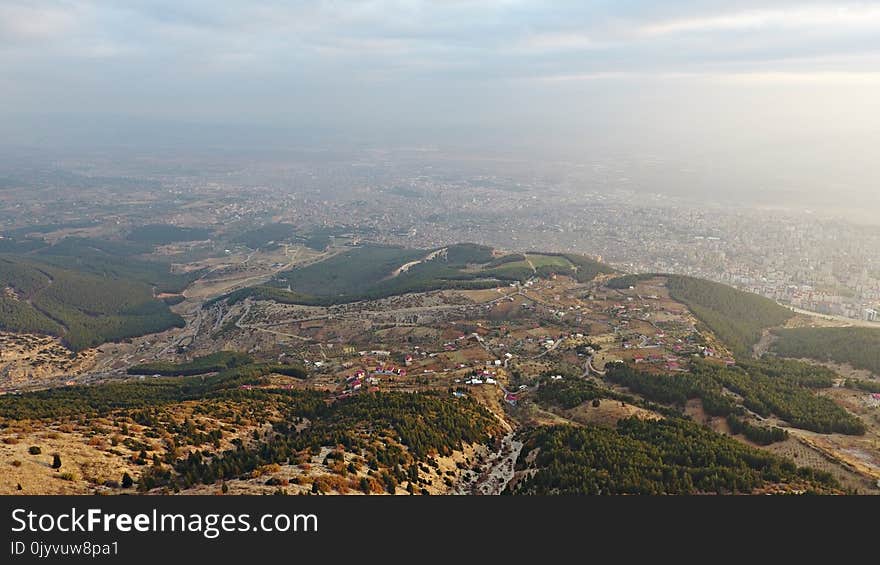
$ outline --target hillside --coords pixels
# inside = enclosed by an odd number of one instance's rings
[[[165,378],[82,387],[69,387],[0,398],[0,416],[22,436],[40,420],[62,424],[50,445],[63,445],[65,462],[73,452],[59,438],[87,443],[96,455],[113,458],[104,469],[123,469],[133,477],[139,491],[159,489],[195,491],[233,481],[239,489],[281,486],[294,492],[424,493],[451,485],[455,472],[448,468],[441,473],[438,461],[473,445],[493,446],[501,433],[497,420],[476,400],[429,392],[383,392],[330,401],[324,392],[278,386],[272,377],[284,367],[250,363],[246,355],[226,352],[187,363],[165,366],[167,374],[182,374],[220,368],[218,375]],[[672,494],[786,492],[839,492],[840,487],[830,476],[743,444],[696,423],[671,415],[659,420],[621,419],[614,428],[593,425],[525,427],[516,435],[525,445],[514,460],[517,477],[507,489],[509,494]],[[107,491],[126,490],[101,471],[89,477],[74,475],[73,480],[91,482]],[[27,455],[29,472],[47,474],[29,462],[41,455]],[[48,440],[27,436],[28,441],[45,444]]]
[[[127,372],[134,375],[190,376],[222,371],[236,367],[253,363],[253,359],[250,355],[229,351],[220,351],[196,358],[191,361],[179,364],[164,362],[145,363],[131,366]]]
[[[183,327],[183,320],[176,314],[172,313],[164,302],[154,299],[151,287],[140,281],[102,276],[13,257],[0,258],[0,287],[4,288],[0,300],[0,328],[8,331],[37,333],[59,336],[68,347],[76,351],[106,342],[162,331],[171,327]]]
[[[156,292],[179,293],[203,273],[197,270],[179,274],[173,273],[167,263],[142,258],[143,255],[151,252],[154,245],[140,242],[103,240],[90,238],[68,237],[51,246],[44,247],[32,255],[21,257],[74,271],[111,279],[133,281],[155,287]]]
[[[880,329],[852,327],[840,327],[838,328],[800,328],[775,330],[774,333],[778,338],[773,345],[772,351],[780,356],[798,358],[807,358],[844,364],[848,364],[857,369],[867,370],[880,375]]]
[[[284,303],[315,305],[328,305],[388,297],[407,293],[449,289],[471,289],[492,288],[514,281],[523,281],[532,277],[548,277],[556,274],[570,276],[581,282],[588,282],[601,273],[614,272],[610,268],[586,257],[570,254],[537,253],[498,255],[489,247],[466,243],[430,250],[372,245],[356,247],[309,265],[280,273],[271,284],[239,290],[225,297],[233,303],[247,297],[259,300],[273,300]]]
[[[750,356],[752,347],[760,340],[765,330],[782,324],[794,315],[790,310],[767,298],[719,283],[687,276],[643,273],[626,275],[614,278],[605,283],[606,287],[614,289],[626,289],[639,283],[659,277],[665,278],[667,288],[671,298],[686,305],[692,313],[739,356]]]
[[[865,434],[865,423],[826,397],[816,395],[815,390],[831,388],[835,375],[830,370],[795,361],[767,360],[761,361],[740,362],[737,367],[725,367],[707,362],[694,362],[690,373],[670,375],[645,373],[619,363],[610,367],[606,376],[610,381],[624,386],[650,400],[675,405],[683,409],[688,399],[699,398],[706,413],[724,417],[742,414],[745,408],[763,417],[774,415],[786,420],[791,426],[823,434],[838,433],[853,435]],[[726,394],[724,389],[737,393],[737,398]]]
[[[151,380],[118,382],[91,386],[77,386],[49,389],[12,396],[0,396],[0,417],[13,420],[32,419],[58,419],[83,416],[104,416],[116,410],[151,408],[192,400],[196,400],[231,394],[239,395],[241,385],[252,385],[264,382],[267,374],[287,374],[296,378],[303,378],[306,373],[301,367],[294,365],[276,365],[261,363],[245,363],[220,370],[216,375],[206,376],[201,375],[214,367],[191,371],[191,364],[167,365],[164,372],[169,375],[191,375],[172,378],[156,378]],[[237,360],[243,360],[246,356],[235,354]]]
[[[69,387],[0,398],[0,418],[22,438],[39,422],[64,424],[52,438],[29,437],[28,442],[61,446],[66,469],[75,470],[70,479],[81,487],[125,492],[126,485],[118,483],[123,470],[133,476],[140,491],[194,489],[236,480],[241,488],[284,487],[295,492],[427,492],[425,487],[440,488],[434,456],[447,457],[469,445],[490,444],[500,433],[498,421],[479,402],[433,393],[378,393],[329,402],[326,392],[274,386],[270,376],[284,372],[286,367],[248,364],[222,370],[218,375],[156,379],[82,387]],[[91,465],[88,475],[79,476],[78,463],[67,463],[77,453],[69,445],[86,444],[104,464],[99,471]],[[41,458],[39,449],[30,453],[16,446],[27,465],[12,468],[16,481],[20,481],[20,467],[49,480],[53,470],[32,462]],[[50,481],[49,487],[63,488],[63,481]],[[117,468],[118,475],[107,477],[106,472]],[[179,373],[187,369],[182,366],[168,371]]]
[[[621,420],[615,429],[597,426],[577,427],[562,425],[528,429],[519,434],[524,444],[523,455],[517,460],[517,470],[522,476],[506,491],[511,494],[555,495],[739,493],[752,493],[762,490],[773,492],[800,490],[819,492],[834,492],[838,485],[829,475],[809,469],[797,468],[793,463],[744,445],[695,423],[678,419],[650,421],[631,418]]]
[[[765,329],[782,324],[794,315],[791,311],[762,296],[738,290],[723,284],[685,276],[668,276],[667,287],[671,297],[687,305],[696,317],[707,326],[738,355],[749,355],[752,346],[759,341]]]
[[[686,307],[666,295],[660,276],[624,294],[597,284],[586,287],[571,276],[537,276],[538,269],[565,269],[572,261],[562,256],[530,252],[506,256],[478,246],[456,246],[397,266],[397,260],[383,264],[399,277],[423,264],[473,274],[523,262],[530,269],[529,284],[481,292],[416,293],[380,303],[355,303],[327,310],[275,303],[217,304],[199,311],[191,330],[149,337],[149,347],[131,354],[132,347],[103,347],[119,372],[112,380],[90,375],[65,377],[50,390],[18,389],[0,399],[0,462],[10,471],[0,483],[0,492],[57,492],[230,494],[387,493],[577,493],[728,493],[877,491],[869,460],[877,422],[865,403],[871,395],[833,385],[839,378],[829,369],[789,359],[739,360],[736,367],[698,358],[705,340]],[[70,481],[49,469],[52,451],[60,453]],[[21,273],[21,285],[45,283],[36,273]],[[820,473],[798,470],[795,464],[829,472],[841,486]],[[283,288],[263,286],[263,290],[291,295]],[[560,424],[576,426],[574,432],[561,431]]]

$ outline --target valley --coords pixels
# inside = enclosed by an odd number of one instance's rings
[[[73,352],[60,337],[4,332],[0,368],[0,464],[9,471],[0,478],[0,492],[92,493],[481,494],[556,492],[839,492],[880,493],[880,409],[871,399],[874,373],[845,378],[813,362],[755,359],[745,352],[777,327],[809,326],[809,318],[729,287],[664,274],[626,277],[589,258],[568,254],[506,252],[475,245],[454,245],[427,251],[364,246],[342,236],[318,252],[293,239],[264,249],[230,249],[169,268],[185,281],[165,295],[155,294],[183,324]],[[610,441],[669,467],[672,479],[640,484],[614,480],[587,478],[542,471],[568,467],[540,457],[542,443],[576,436],[587,445]],[[680,456],[666,440],[682,433],[711,456],[694,467],[672,463]],[[719,456],[736,445],[741,462]],[[57,470],[49,466],[56,452],[63,463]]]

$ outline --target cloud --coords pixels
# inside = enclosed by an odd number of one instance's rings
[[[852,30],[875,31],[880,23],[880,6],[868,4],[826,4],[797,6],[785,9],[755,10],[662,20],[645,24],[637,28],[637,34],[647,36],[692,33],[704,33],[722,31],[746,31],[815,29],[833,33],[845,33]]]
[[[726,72],[713,71],[697,72],[600,72],[573,74],[555,74],[533,77],[532,80],[548,83],[568,83],[606,81],[638,81],[643,84],[649,82],[697,81],[707,83],[721,83],[741,85],[785,85],[880,86],[880,71],[737,71],[733,70]]]
[[[79,22],[82,15],[76,5],[50,3],[43,5],[36,3],[17,2],[13,1],[0,5],[0,44],[4,43],[27,42],[56,39],[75,28]]]
[[[712,80],[723,82],[746,84],[810,85],[856,86],[861,85],[880,86],[880,71],[769,71],[763,72],[757,71],[755,72],[736,72],[724,74],[711,74],[706,77]]]
[[[546,32],[529,34],[514,41],[511,48],[512,53],[543,53],[561,51],[578,51],[603,48],[608,45],[596,41],[584,33],[564,31],[565,32]]]
[[[836,4],[780,0],[769,10],[757,0],[732,3],[719,0],[681,0],[598,3],[575,0],[320,0],[129,0],[120,3],[91,0],[0,0],[0,71],[10,87],[0,90],[0,106],[17,109],[103,107],[172,114],[222,109],[226,103],[230,114],[280,111],[309,97],[345,101],[356,96],[368,97],[375,106],[393,100],[445,99],[462,95],[462,106],[492,108],[494,95],[509,99],[527,95],[511,88],[565,89],[584,82],[592,87],[629,88],[637,81],[689,84],[698,81],[737,84],[873,84],[880,51],[880,4]],[[268,100],[257,108],[249,99]]]
[[[790,4],[785,8],[730,11],[728,4],[711,1],[663,3],[662,11],[646,0],[602,7],[563,0],[550,6],[536,0],[481,1],[471,0],[303,0],[296,2],[258,0],[242,3],[219,0],[210,1],[134,0],[122,3],[101,3],[90,0],[13,2],[0,5],[0,37],[8,53],[16,47],[30,61],[43,57],[47,62],[82,58],[137,56],[139,65],[163,59],[179,66],[196,64],[217,69],[232,68],[223,63],[232,60],[257,62],[257,68],[285,69],[292,58],[302,63],[310,56],[312,64],[338,64],[347,59],[386,70],[390,63],[402,69],[425,67],[404,62],[433,58],[436,68],[456,68],[464,58],[484,67],[489,77],[502,72],[547,72],[546,65],[568,65],[570,74],[646,69],[687,72],[690,65],[708,62],[776,58],[854,50],[852,33],[880,28],[880,6],[867,4]],[[750,33],[749,40],[728,40],[728,34]],[[860,48],[880,48],[876,36]],[[590,54],[582,58],[566,58],[570,55]]]

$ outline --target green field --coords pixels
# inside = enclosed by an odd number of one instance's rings
[[[278,286],[289,285],[296,297],[306,300],[310,297],[321,302],[340,302],[397,295],[409,292],[427,291],[448,288],[479,288],[498,284],[498,274],[473,268],[492,261],[491,249],[481,246],[463,244],[446,247],[446,252],[432,259],[409,266],[406,270],[400,270],[405,264],[425,259],[432,251],[371,245],[351,249],[309,266],[281,273],[278,277]]]
[[[596,278],[599,274],[612,274],[616,272],[613,268],[588,257],[581,255],[568,253],[563,255],[576,269],[574,276],[578,282],[583,283],[589,282]]]
[[[535,269],[548,268],[552,268],[559,269],[559,272],[564,272],[571,271],[574,267],[570,261],[564,257],[560,256],[533,254],[527,254],[526,257],[534,265]]]
[[[316,228],[306,231],[299,231],[294,225],[287,223],[270,223],[263,226],[242,232],[230,239],[231,243],[244,245],[252,249],[260,249],[277,246],[281,243],[287,242],[301,245],[317,251],[325,251],[333,242],[335,237],[343,234],[346,230],[335,228]]]
[[[609,288],[621,290],[634,286],[640,282],[647,281],[662,275],[647,273],[643,273],[639,274],[630,274],[616,277],[606,282],[605,285]]]
[[[505,280],[523,280],[535,275],[535,272],[527,261],[523,260],[521,261],[515,261],[503,264],[499,266],[484,271],[485,274]]]

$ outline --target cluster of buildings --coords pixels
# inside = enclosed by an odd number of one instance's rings
[[[381,363],[368,370],[362,369],[356,370],[354,374],[347,376],[345,380],[345,388],[353,391],[357,391],[362,389],[364,385],[371,386],[378,386],[380,381],[380,377],[386,376],[395,377],[404,377],[408,374],[406,369],[397,367],[389,364]]]
[[[478,371],[474,371],[474,374],[462,382],[468,385],[479,385],[486,384],[493,385],[497,384],[497,380],[495,379],[496,373],[485,369]],[[456,384],[461,381],[461,379],[455,379]]]

